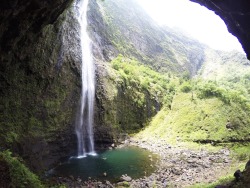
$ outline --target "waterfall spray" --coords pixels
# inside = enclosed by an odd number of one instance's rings
[[[76,2],[76,6],[78,14],[77,18],[80,25],[81,53],[82,51],[81,66],[81,76],[82,82],[81,97],[81,101],[79,115],[76,124],[75,129],[77,137],[78,145],[78,157],[84,157],[88,154],[91,155],[95,155],[94,145],[93,126],[94,103],[95,91],[95,75],[94,66],[91,48],[91,41],[88,35],[87,30],[87,18],[88,0],[81,0]]]

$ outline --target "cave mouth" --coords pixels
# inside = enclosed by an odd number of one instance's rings
[[[80,178],[83,180],[93,179],[98,181],[107,180],[111,182],[118,182],[121,176],[126,174],[130,177],[134,179],[140,178],[146,175],[149,175],[155,171],[156,167],[157,155],[150,152],[150,151],[133,146],[125,146],[127,147],[118,148],[110,150],[101,151],[97,152],[99,154],[95,156],[88,155],[83,158],[71,158],[53,169],[49,171],[49,177],[69,177]]]

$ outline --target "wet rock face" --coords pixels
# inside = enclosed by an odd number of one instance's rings
[[[213,0],[192,0],[190,1],[196,2],[204,6],[213,11],[224,20],[225,24],[227,25],[228,31],[238,38],[238,39],[241,44],[247,55],[247,58],[250,59],[250,26],[249,22],[250,16],[249,14],[250,10],[250,2],[247,0],[241,0],[237,1],[231,0],[219,0],[221,1]]]
[[[55,22],[58,17],[66,8],[73,0],[59,0],[51,1],[45,0],[41,1],[35,0],[22,1],[14,0],[3,0],[0,4],[0,47],[0,51],[8,52],[12,50],[15,45],[21,47],[23,44],[23,40],[29,39],[29,34],[37,35],[45,25]]]
[[[99,5],[97,4],[96,0],[90,0],[89,2],[88,21],[89,27],[90,33],[89,31],[90,36],[93,41],[93,54],[96,59],[103,61],[110,61],[114,58],[119,54],[118,50],[113,46],[112,41],[110,41],[109,34],[107,30],[107,25],[106,25],[103,17],[102,16]]]
[[[8,187],[10,185],[11,181],[10,173],[8,164],[4,160],[0,158],[0,178],[1,186],[4,187]]]
[[[72,154],[74,151],[75,142],[74,127],[74,116],[80,93],[79,64],[80,57],[79,48],[78,25],[70,12],[64,12],[73,0],[38,1],[4,1],[0,2],[0,92],[1,96],[0,103],[0,138],[1,136],[0,145],[1,149],[10,149],[14,152],[18,153],[29,165],[32,169],[38,171],[43,170],[49,167],[61,157]]]

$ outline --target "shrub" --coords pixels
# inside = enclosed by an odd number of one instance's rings
[[[33,173],[23,164],[22,164],[18,158],[14,157],[11,156],[11,152],[9,151],[4,151],[0,153],[0,160],[1,160],[7,163],[9,167],[11,182],[11,187],[15,187],[26,188],[26,187],[33,188],[40,188],[44,187],[38,177]]]
[[[191,91],[192,89],[192,87],[190,83],[189,82],[185,82],[181,85],[180,89],[182,92],[187,93]]]

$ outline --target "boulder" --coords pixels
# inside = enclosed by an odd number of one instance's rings
[[[132,178],[126,174],[124,176],[123,174],[120,178],[121,181],[131,182],[132,180]]]

